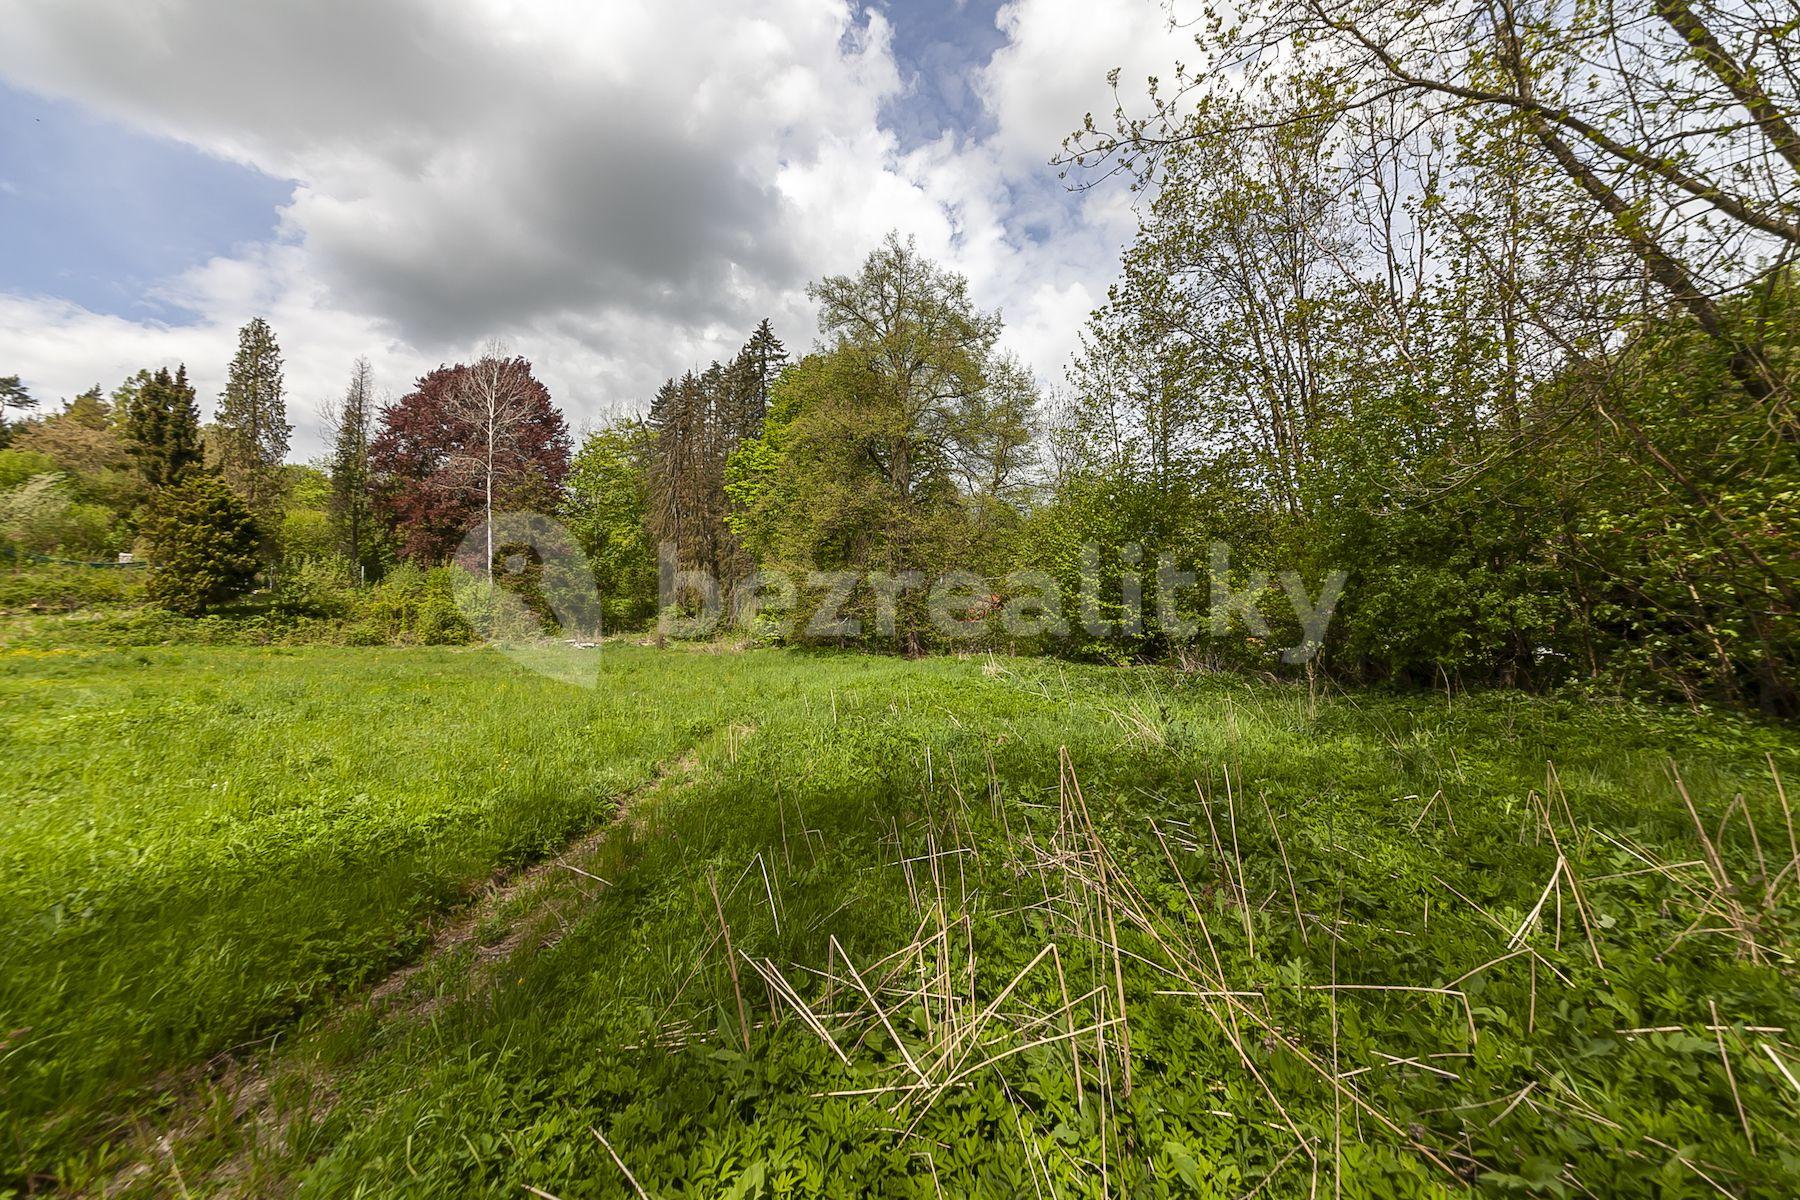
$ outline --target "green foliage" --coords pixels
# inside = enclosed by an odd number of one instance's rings
[[[351,615],[358,607],[357,584],[344,561],[328,554],[323,555],[287,558],[276,572],[270,592],[274,610],[285,615],[309,617],[341,618]]]
[[[36,407],[37,401],[23,384],[20,376],[16,375],[0,376],[0,450],[4,450],[12,439],[13,427],[7,416],[7,409],[29,410]]]
[[[0,449],[0,492],[10,491],[36,476],[55,474],[60,469],[58,463],[48,455],[38,452],[14,448]]]
[[[208,474],[194,474],[178,483],[160,489],[140,530],[150,548],[150,565],[145,592],[152,601],[180,615],[196,616],[250,589],[257,569],[260,535],[251,512],[220,479]]]
[[[854,276],[828,277],[813,287],[828,345],[785,371],[770,392],[770,409],[760,436],[743,441],[726,466],[722,487],[730,503],[730,526],[763,567],[780,567],[801,580],[811,571],[854,570],[892,575],[1004,569],[1007,541],[1014,531],[1036,390],[1026,371],[995,350],[1000,318],[978,310],[969,298],[966,279],[923,258],[912,244],[891,235]],[[935,640],[916,597],[901,603],[892,639],[901,648],[919,651]],[[872,618],[873,592],[861,588],[849,617]]]
[[[371,480],[369,454],[374,402],[371,366],[366,358],[358,358],[342,403],[329,415],[335,434],[330,462],[328,510],[339,534],[341,552],[365,573],[378,565],[378,531],[370,492]]]
[[[283,558],[295,560],[337,556],[339,546],[338,532],[328,514],[318,509],[294,506],[282,511],[278,539]]]
[[[657,560],[646,531],[647,499],[644,472],[651,436],[643,423],[621,420],[588,435],[573,460],[565,485],[561,517],[592,568],[608,629],[634,629],[655,613],[657,594]]]
[[[142,570],[32,563],[0,570],[0,611],[41,610],[73,611],[107,607],[133,602],[141,597],[143,580]]]
[[[357,607],[360,639],[370,644],[391,643],[399,644],[452,645],[470,641],[473,631],[457,607],[450,572],[442,567],[427,571],[410,562],[399,565],[362,596]]]
[[[0,658],[13,788],[32,798],[3,817],[0,1012],[34,1031],[0,1065],[9,1103],[0,1178],[37,1174],[77,1193],[123,1179],[141,1191],[474,1196],[628,1194],[597,1129],[651,1195],[915,1196],[1100,1195],[1102,1145],[1111,1195],[1310,1195],[1310,1180],[1352,1197],[1532,1194],[1701,1195],[1786,1195],[1796,1185],[1790,1085],[1760,1046],[1793,1063],[1780,1030],[1800,1022],[1785,960],[1800,932],[1792,884],[1766,902],[1742,808],[1775,846],[1782,813],[1766,754],[1789,780],[1800,757],[1792,732],[1736,718],[1493,693],[1471,698],[1331,696],[1219,674],[764,651],[736,655],[610,645],[579,660],[598,686],[560,684],[492,654],[466,651],[11,651]],[[551,863],[383,1002],[357,1003],[393,964],[427,953],[429,922],[513,864]],[[1712,894],[1704,848],[1666,770],[1672,755],[1765,954],[1719,928],[1691,928]],[[936,1080],[950,1073],[930,1049],[980,1021],[957,1086],[915,1096],[895,1035]],[[219,1050],[245,1043],[254,1090],[166,1082]],[[751,962],[775,969],[837,1040],[839,1056]],[[1093,1028],[1124,995],[1132,1086],[1120,1065],[1126,1031],[1109,1025],[1103,1062]],[[1568,888],[1540,904],[1562,861],[1581,883],[1581,908]],[[847,974],[845,955],[883,1002],[878,1020]],[[739,958],[736,988],[719,943],[721,908]],[[1060,1030],[1069,998],[1082,1082]],[[1111,906],[1093,890],[1104,851]]]
[[[244,498],[252,513],[267,525],[274,525],[282,496],[282,465],[288,449],[291,426],[287,423],[280,347],[268,322],[259,316],[240,328],[238,349],[229,367],[227,385],[219,400],[217,415],[220,436],[219,467],[225,480]]]
[[[1478,117],[1416,138],[1390,115],[1350,116],[1328,78],[1296,65],[1252,97],[1216,79],[1193,79],[1197,103],[1149,171],[1157,187],[1107,303],[1092,316],[1050,444],[1060,467],[1051,499],[1029,518],[1026,560],[1070,583],[1072,553],[1091,540],[1105,565],[1133,542],[1185,565],[1215,536],[1248,568],[1349,575],[1321,660],[1340,677],[1417,684],[1590,685],[1796,711],[1800,651],[1800,585],[1792,531],[1771,518],[1800,493],[1791,429],[1742,377],[1746,337],[1768,370],[1787,371],[1799,333],[1791,270],[1775,270],[1705,303],[1713,323],[1696,322],[1692,304],[1671,312],[1615,285],[1616,266],[1552,164],[1523,162],[1516,129]],[[1180,649],[1119,632],[1107,644],[1137,654]],[[1188,648],[1251,666],[1239,647],[1203,639]]]
[[[173,375],[164,367],[152,374],[142,370],[118,390],[117,401],[124,413],[124,436],[146,487],[156,489],[178,484],[203,465],[199,415],[194,390],[188,382],[184,363]]]
[[[118,545],[113,512],[99,505],[77,502],[67,477],[60,473],[36,474],[10,490],[0,491],[0,539],[30,553],[55,553],[78,558],[97,557],[109,553]]]

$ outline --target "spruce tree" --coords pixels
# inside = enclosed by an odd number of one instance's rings
[[[369,452],[373,397],[370,364],[366,358],[359,358],[354,365],[352,377],[340,407],[332,416],[335,433],[331,471],[331,509],[347,558],[360,569],[369,565],[374,525],[369,490],[370,475]]]
[[[226,481],[242,495],[257,515],[271,515],[281,496],[280,470],[287,453],[291,426],[286,422],[281,355],[274,333],[266,321],[259,316],[240,329],[238,350],[231,364],[226,387],[220,398],[218,420],[222,433],[220,466]]]
[[[759,417],[767,411],[770,389],[789,359],[783,343],[775,336],[769,319],[764,318],[757,326],[743,352],[753,368],[757,403],[756,411]]]
[[[173,376],[165,366],[152,374],[141,372],[117,393],[126,405],[124,419],[125,435],[143,480],[153,490],[179,483],[202,466],[199,414],[194,389],[188,382],[184,363]]]
[[[145,584],[148,597],[170,611],[193,617],[251,588],[255,576],[259,535],[255,520],[244,503],[215,475],[194,471],[180,481],[162,489],[153,499],[140,531],[151,548],[151,567]]]
[[[739,443],[761,436],[772,386],[789,359],[784,345],[774,334],[769,320],[764,318],[732,363],[727,391],[724,400],[724,424],[733,448]]]

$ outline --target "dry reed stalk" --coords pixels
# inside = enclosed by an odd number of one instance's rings
[[[610,1143],[595,1127],[590,1127],[590,1131],[606,1150],[609,1155],[623,1174],[635,1193],[643,1200],[649,1200],[648,1194],[635,1177]]]
[[[1731,1061],[1725,1045],[1716,1002],[1709,999],[1708,1003],[1713,1019],[1713,1027],[1717,1046],[1736,1111],[1750,1151],[1753,1156],[1757,1154],[1755,1138],[1742,1102]]]
[[[747,1055],[751,1048],[748,1017],[731,940],[729,925],[724,915],[714,873],[709,869],[708,880],[721,928],[728,968],[733,985],[744,1050]]]
[[[1777,1054],[1773,1048],[1766,1043],[1758,1043],[1760,1047],[1773,1063],[1782,1076],[1800,1093],[1800,1082]]]
[[[829,947],[841,958],[855,983],[892,1039],[907,1065],[920,1081],[927,1084],[931,1082],[921,1069],[904,1041],[899,1037],[886,1012],[876,1000],[847,954],[837,940],[834,934],[829,939]]]
[[[1788,864],[1778,876],[1792,874],[1795,878],[1800,879],[1800,841],[1796,837],[1796,831],[1792,812],[1781,777],[1774,760],[1772,752],[1766,752],[1766,758],[1782,810],[1790,847],[1790,860]]]
[[[744,956],[745,960],[762,975],[773,991],[781,995],[793,1008],[804,1024],[822,1039],[846,1066],[850,1065],[850,1059],[825,1027],[819,1017],[804,1001],[771,961],[766,958],[760,961]]]
[[[1257,958],[1252,916],[1248,900],[1235,811],[1235,799],[1230,766],[1226,765],[1223,770],[1228,806],[1228,821],[1233,847],[1233,854],[1249,955],[1253,963]]]

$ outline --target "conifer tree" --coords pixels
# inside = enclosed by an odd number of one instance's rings
[[[180,615],[195,616],[249,589],[255,578],[259,535],[255,521],[245,504],[219,479],[210,473],[194,472],[162,490],[152,501],[141,530],[151,549],[151,568],[145,585],[151,600]]]
[[[270,325],[259,316],[240,329],[238,350],[230,367],[226,388],[220,397],[218,420],[222,433],[220,465],[226,481],[244,497],[253,512],[267,514],[279,501],[281,489],[280,469],[288,450],[291,427],[286,420],[280,349]]]
[[[767,412],[771,387],[789,359],[783,343],[775,336],[770,321],[765,317],[758,325],[738,357],[748,372],[751,403],[736,434],[741,441],[760,436],[763,420]]]
[[[152,374],[140,372],[118,393],[125,404],[125,436],[145,484],[156,490],[179,482],[198,470],[202,463],[199,414],[194,389],[189,383],[183,363],[172,376],[165,366]]]
[[[647,526],[653,542],[673,544],[682,564],[709,572],[726,585],[749,565],[728,520],[724,482],[727,462],[740,446],[761,436],[771,387],[787,361],[786,350],[765,318],[728,364],[714,362],[704,371],[666,382],[653,400],[647,424],[653,438],[646,462]]]
[[[90,430],[103,430],[108,428],[114,420],[115,411],[106,398],[100,384],[96,384],[65,403],[63,415],[75,424]]]
[[[374,526],[369,490],[370,473],[369,452],[373,397],[370,362],[358,357],[341,405],[326,414],[335,434],[331,470],[331,509],[347,558],[358,567],[366,567],[370,561]]]
[[[0,376],[0,449],[10,442],[11,427],[6,418],[6,409],[12,408],[24,411],[36,407],[37,401],[30,394],[18,375]]]

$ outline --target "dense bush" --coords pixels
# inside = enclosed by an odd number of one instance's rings
[[[355,584],[346,563],[330,557],[305,557],[288,561],[275,571],[270,590],[273,610],[286,615],[336,618],[351,615],[358,605]]]
[[[259,533],[251,513],[223,482],[211,475],[197,475],[161,490],[141,530],[152,551],[146,594],[159,605],[182,615],[196,616],[250,588],[258,566]]]
[[[58,473],[60,469],[55,460],[43,453],[15,448],[0,449],[0,492],[8,492],[23,484],[34,476]]]
[[[448,569],[425,570],[412,563],[404,563],[359,597],[353,640],[365,643],[410,643],[436,645],[465,643],[473,636],[470,625],[458,609]]]
[[[140,599],[143,592],[143,572],[139,570],[36,563],[23,560],[0,572],[0,612],[38,609],[73,610],[123,604]]]
[[[0,538],[26,552],[46,554],[55,553],[85,558],[103,556],[113,551],[121,541],[113,514],[103,506],[77,500],[65,475],[55,472],[32,475],[22,483],[0,494]]]

